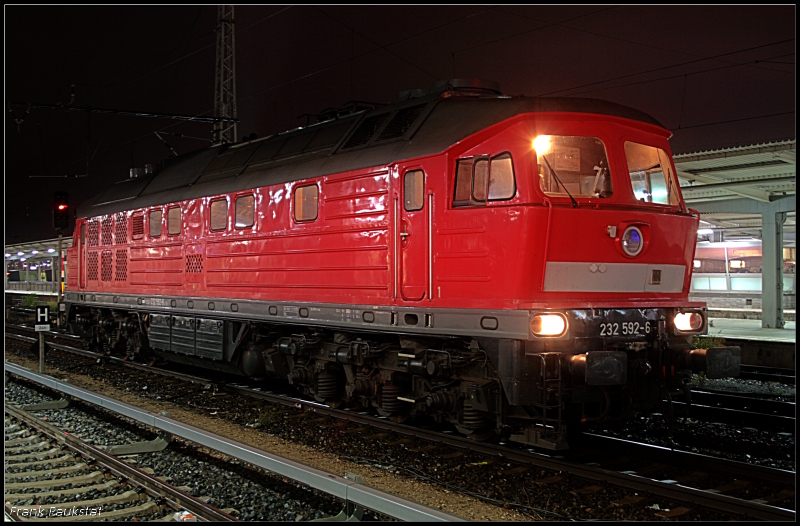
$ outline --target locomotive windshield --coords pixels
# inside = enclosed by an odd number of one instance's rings
[[[542,135],[535,138],[533,146],[537,155],[537,159],[540,187],[547,195],[559,195],[581,197],[610,197],[613,193],[612,181],[608,172],[608,160],[605,146],[601,140],[595,137],[575,136]]]
[[[663,149],[627,141],[624,146],[632,186],[636,199],[643,202],[667,205],[679,205],[679,198],[669,157]]]

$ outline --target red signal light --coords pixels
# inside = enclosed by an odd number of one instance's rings
[[[67,206],[62,204],[60,204],[59,206],[58,204],[58,209],[61,210],[63,210],[67,208]]]

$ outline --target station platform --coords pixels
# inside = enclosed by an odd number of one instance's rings
[[[709,320],[708,336],[747,340],[781,343],[785,343],[796,344],[796,321],[789,321],[785,322],[785,328],[781,329],[761,328],[761,320],[755,319],[711,318]]]

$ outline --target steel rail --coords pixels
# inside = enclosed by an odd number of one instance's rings
[[[223,389],[229,392],[262,399],[289,407],[307,406],[317,413],[331,416],[389,431],[433,441],[491,456],[495,456],[556,471],[565,471],[588,479],[612,484],[639,491],[645,491],[665,497],[694,503],[727,512],[737,513],[766,520],[795,520],[795,511],[747,501],[678,484],[669,484],[637,475],[622,473],[597,467],[578,464],[546,455],[489,444],[396,423],[349,411],[331,408],[323,404],[274,394],[235,384],[227,384]],[[794,473],[757,466],[748,465],[687,452],[683,452],[639,444],[640,448],[651,447],[650,451],[658,451],[660,455],[671,455],[669,462],[694,462],[695,466],[700,459],[710,459],[706,464],[716,467],[723,466],[727,461],[735,465],[725,471],[741,473],[747,465],[758,478],[775,482],[776,478],[788,484],[793,484]]]
[[[6,373],[21,377],[67,395],[74,397],[179,437],[286,477],[333,496],[365,507],[404,521],[463,521],[463,519],[381,491],[256,448],[156,413],[138,408],[85,389],[61,382],[52,377],[40,374],[7,361],[4,365]]]
[[[751,502],[678,484],[670,484],[633,474],[622,473],[593,466],[587,466],[537,453],[512,449],[409,426],[350,411],[331,408],[323,404],[276,394],[236,384],[228,384],[223,387],[225,391],[259,399],[286,406],[297,407],[305,406],[319,413],[382,429],[437,442],[491,456],[498,456],[556,471],[566,471],[583,478],[612,484],[638,491],[645,491],[668,498],[685,501],[730,513],[737,513],[765,520],[795,520],[795,511],[759,503]],[[156,374],[179,377],[182,373],[173,373],[166,370],[137,365],[136,367]],[[57,348],[70,352],[71,347],[47,343]],[[133,367],[132,363],[117,359],[123,364]],[[689,453],[666,450],[674,454]],[[694,461],[704,456],[698,454]],[[716,461],[725,462],[722,458]]]
[[[24,423],[30,428],[49,439],[60,443],[85,458],[92,458],[118,478],[122,478],[132,481],[137,486],[144,488],[149,495],[157,499],[165,498],[175,510],[184,509],[208,521],[239,521],[236,518],[180,490],[137,468],[110,455],[103,451],[84,442],[72,434],[67,434],[55,427],[34,417],[25,411],[6,404],[4,409],[6,414]]]

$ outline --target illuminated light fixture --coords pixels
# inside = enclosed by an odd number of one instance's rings
[[[47,252],[50,253],[54,253],[55,251],[56,250],[52,248],[48,248]]]
[[[18,252],[17,251],[17,256],[21,256],[24,255],[24,252],[20,252],[22,251]]]
[[[700,229],[697,231],[697,235],[701,235],[702,236],[707,235],[711,235],[715,232],[711,229]]]
[[[566,332],[567,326],[567,319],[561,314],[538,314],[531,317],[530,327],[533,334],[537,336],[561,336]]]
[[[10,253],[5,253],[5,257],[7,258],[12,256],[11,255]]]
[[[67,206],[63,204],[59,204],[58,206],[58,210],[63,210],[67,208]]]
[[[642,232],[636,226],[629,226],[625,231],[621,239],[621,244],[624,252],[629,256],[633,257],[638,255],[642,250],[644,245]]]
[[[32,250],[31,253],[35,255],[36,254],[38,254],[38,251],[36,250]]]
[[[677,314],[674,319],[675,328],[679,331],[684,332],[695,332],[699,331],[703,328],[704,322],[703,315],[698,312],[687,312]]]
[[[550,151],[551,147],[551,136],[547,135],[540,135],[535,138],[532,142],[533,149],[535,150],[538,156],[545,155]]]
[[[693,263],[694,268],[700,268],[701,266],[701,261],[699,260],[694,260]]]

